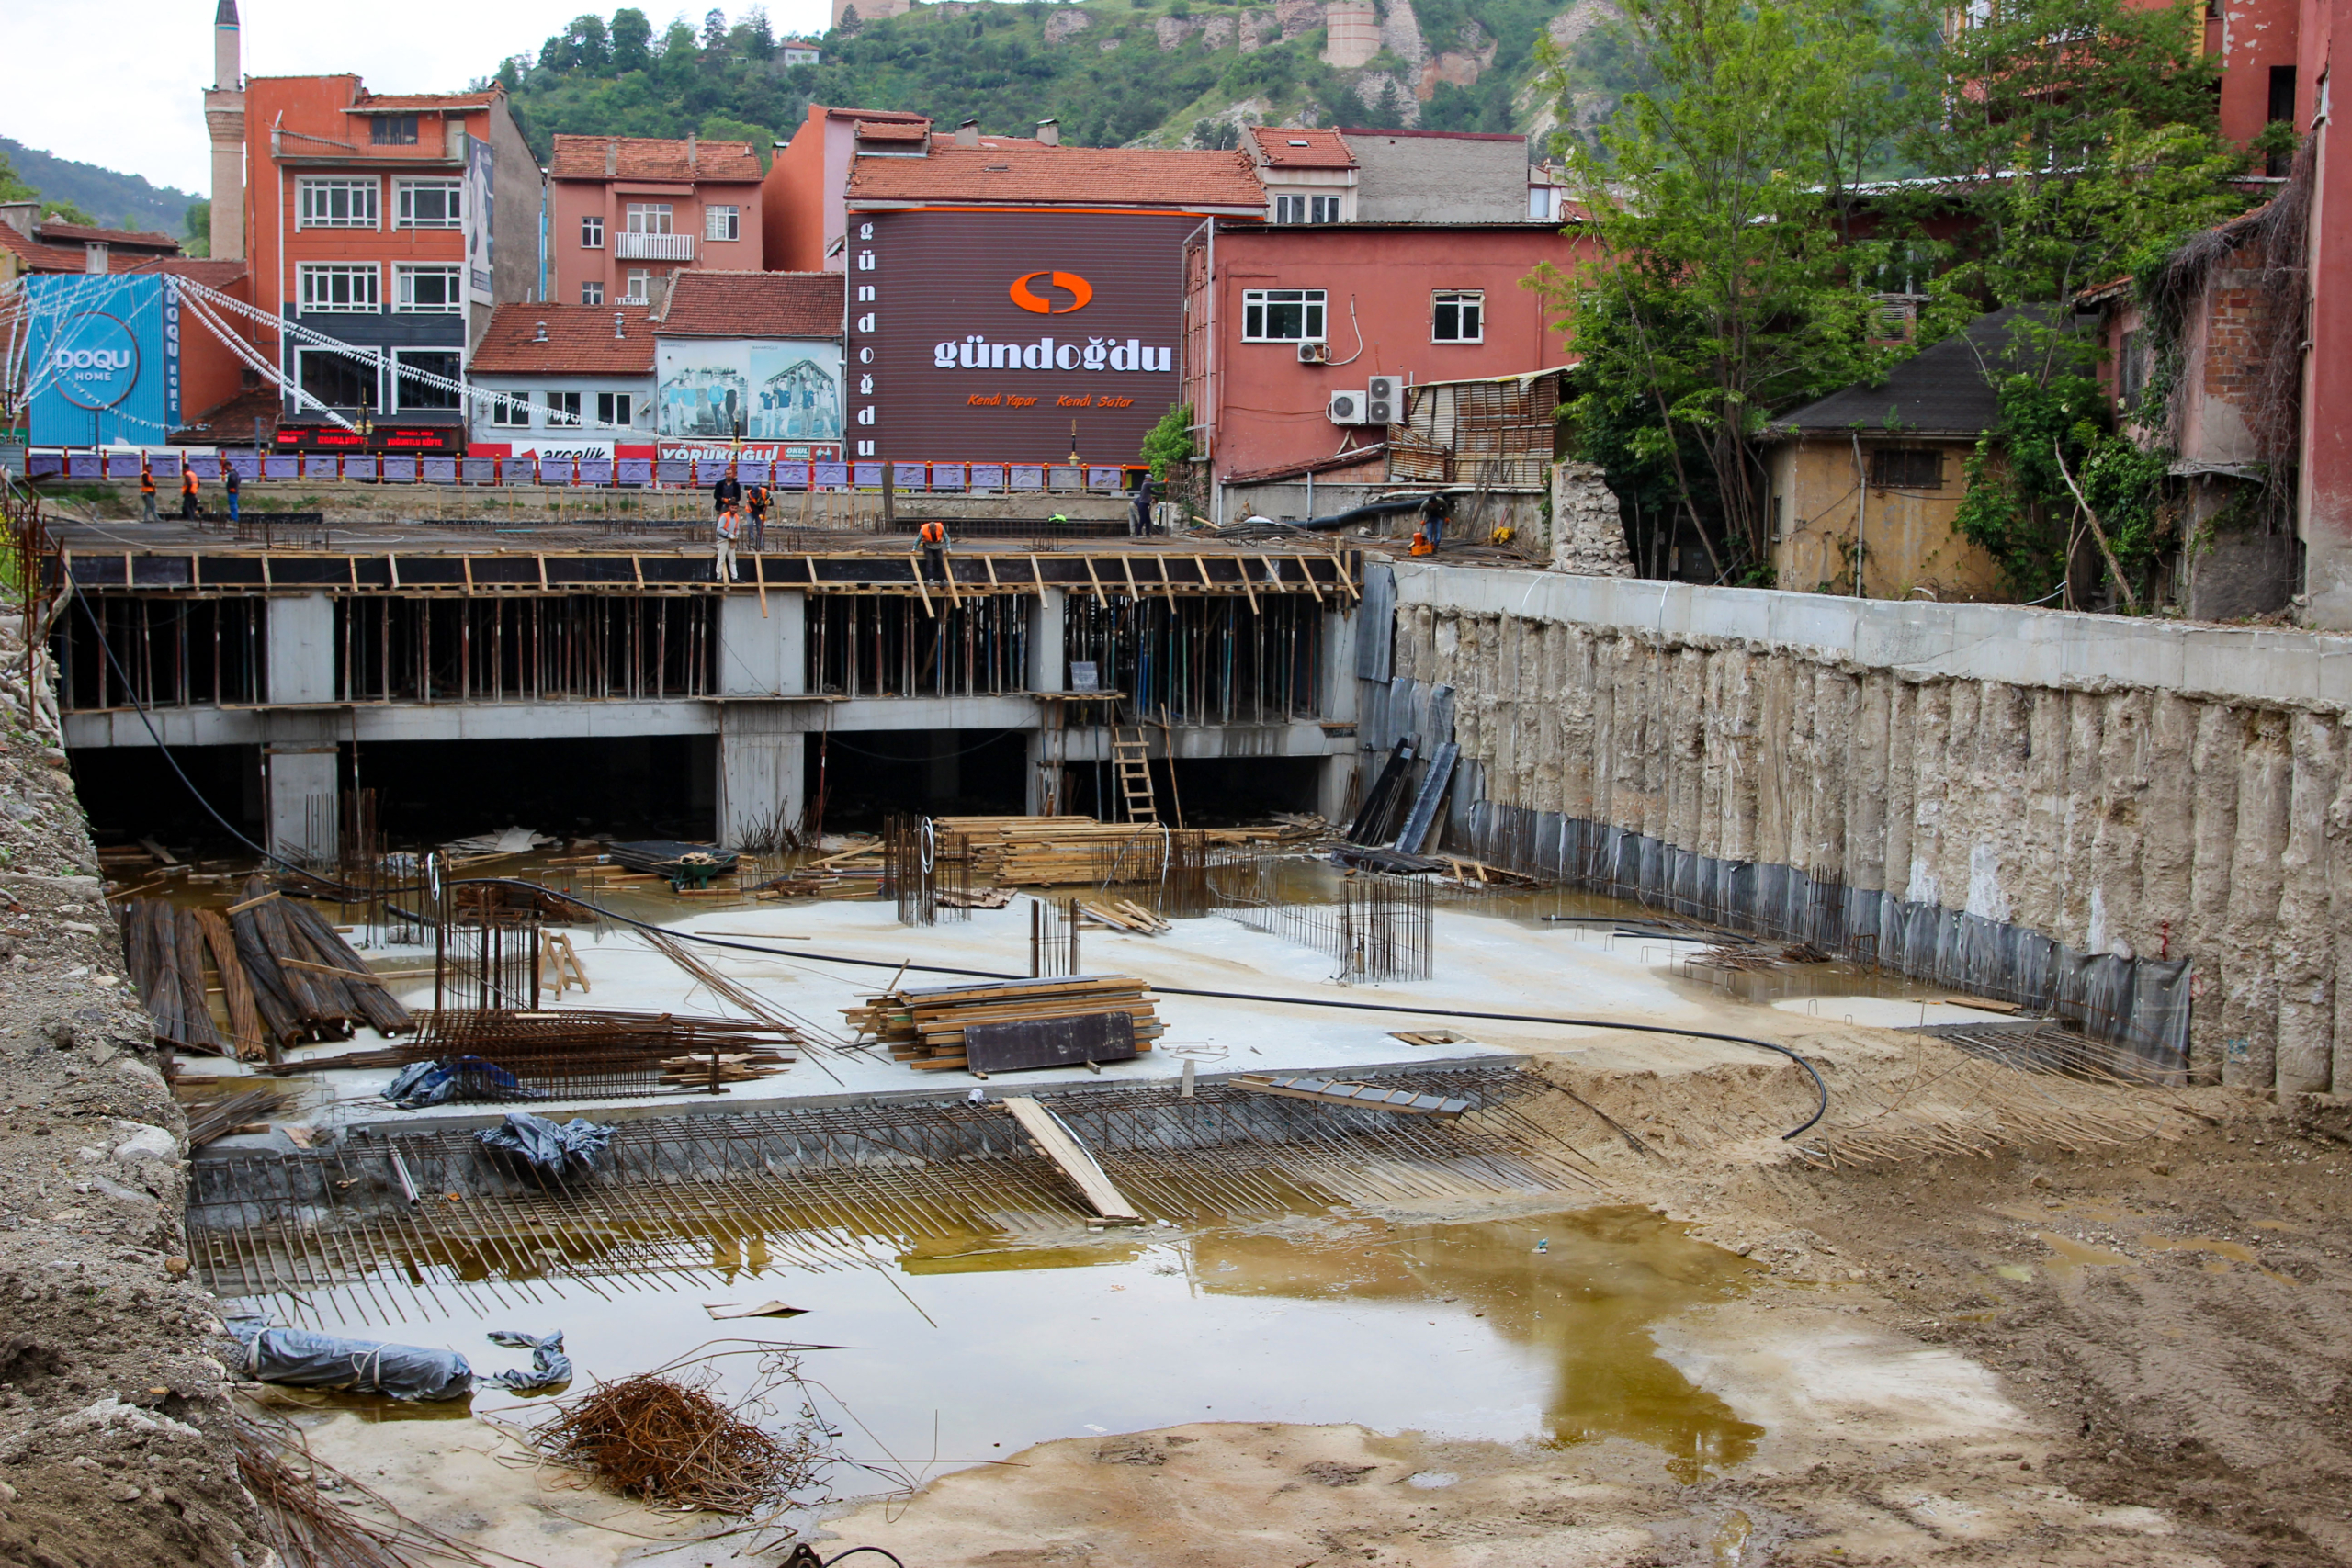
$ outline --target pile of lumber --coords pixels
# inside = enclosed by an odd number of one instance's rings
[[[243,899],[226,912],[236,957],[249,984],[251,1001],[268,1037],[280,1045],[348,1039],[362,1025],[390,1036],[413,1032],[416,1024],[409,1012],[309,901],[279,896],[255,876],[246,883]],[[228,998],[233,1019],[239,1001],[232,988]]]
[[[842,1010],[852,1027],[885,1044],[894,1057],[918,1071],[963,1070],[968,1066],[964,1047],[965,1031],[968,1026],[1078,1018],[1123,1011],[1131,1020],[1136,1051],[1146,1051],[1164,1031],[1144,981],[1129,976],[1047,978],[944,987],[894,990],[869,999],[864,1006]]]
[[[833,899],[878,897],[883,875],[883,851],[878,839],[799,864],[753,889],[754,897],[811,897]]]
[[[1083,899],[1080,905],[1083,917],[1102,926],[1145,935],[1158,936],[1172,929],[1171,923],[1150,909],[1131,900],[1103,897]]]
[[[1102,879],[1103,864],[1125,851],[1133,851],[1137,875],[1157,874],[1159,848],[1166,841],[1165,829],[1154,823],[1104,823],[1084,816],[1047,817],[945,817],[935,819],[943,853],[967,856],[973,886],[1047,886],[1096,883]],[[1218,845],[1285,840],[1295,830],[1283,826],[1205,830],[1206,842]]]

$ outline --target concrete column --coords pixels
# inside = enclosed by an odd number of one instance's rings
[[[778,828],[797,828],[805,812],[806,737],[802,732],[784,730],[782,706],[746,704],[729,708],[718,742],[718,829],[720,844],[737,849],[773,840]]]
[[[298,863],[333,863],[336,855],[339,824],[339,754],[335,744],[286,744],[264,749],[267,845],[273,853]]]
[[[1356,777],[1364,742],[1355,730],[1360,721],[1360,684],[1355,675],[1356,623],[1354,611],[1326,610],[1321,616],[1321,641],[1317,672],[1320,704],[1319,716],[1338,750],[1320,764],[1316,810],[1329,821],[1346,821],[1351,785]]]
[[[800,590],[770,591],[764,595],[744,592],[728,594],[719,601],[719,693],[726,696],[767,696],[803,694],[806,690],[806,593]]]
[[[274,596],[268,599],[265,647],[268,703],[273,705],[333,703],[336,698],[333,603],[326,593]]]
[[[1067,597],[1065,589],[1042,589],[1030,613],[1028,688],[1038,693],[1064,691],[1067,672],[1064,636]],[[1025,774],[1024,809],[1031,817],[1064,811],[1067,804],[1057,798],[1060,763],[1053,758],[1047,731],[1065,716],[1056,711],[1062,704],[1040,702],[1040,727],[1026,736],[1027,767]]]

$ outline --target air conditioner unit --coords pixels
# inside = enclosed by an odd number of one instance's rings
[[[1402,418],[1402,386],[1400,378],[1390,376],[1375,376],[1368,378],[1363,423],[1383,425],[1399,423]]]
[[[1335,425],[1356,426],[1367,423],[1365,415],[1365,395],[1361,391],[1350,390],[1330,393],[1327,406],[1327,416]]]
[[[1329,360],[1329,349],[1327,342],[1302,342],[1296,344],[1296,357],[1300,364],[1328,364]]]

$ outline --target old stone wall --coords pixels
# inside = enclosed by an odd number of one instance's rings
[[[1391,671],[1400,689],[1445,690],[1465,773],[1449,816],[1460,824],[1483,802],[1627,833],[1731,865],[1792,868],[1817,884],[1967,917],[1981,930],[2040,933],[2075,954],[2159,965],[2186,959],[2191,1076],[2283,1092],[2352,1091],[2352,748],[2339,680],[2352,643],[2304,634],[2230,632],[1978,606],[1859,605],[1823,620],[1797,595],[1592,581],[1400,566]]]

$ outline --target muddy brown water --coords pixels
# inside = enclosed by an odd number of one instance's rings
[[[683,1274],[669,1290],[611,1280],[532,1282],[537,1303],[517,1311],[450,1296],[454,1316],[402,1325],[369,1319],[357,1292],[325,1292],[307,1302],[311,1319],[332,1331],[458,1348],[482,1370],[508,1364],[482,1337],[488,1329],[564,1330],[580,1387],[754,1340],[841,1346],[803,1357],[824,1412],[845,1431],[843,1452],[942,1470],[1007,1456],[1042,1440],[1143,1430],[1193,1421],[1358,1422],[1379,1430],[1567,1446],[1614,1438],[1646,1446],[1667,1473],[1688,1484],[1747,1459],[1763,1433],[1658,1354],[1651,1329],[1678,1313],[1740,1292],[1757,1267],[1643,1208],[1604,1207],[1507,1221],[1411,1224],[1343,1213],[1300,1215],[1246,1229],[1126,1231],[1039,1247],[982,1234],[938,1238],[863,1270],[738,1270],[722,1285]],[[458,1416],[467,1402],[415,1406],[332,1394],[306,1398],[376,1418]],[[775,1299],[807,1310],[797,1318],[712,1321],[704,1303]],[[471,1407],[528,1423],[547,1404],[485,1390]],[[750,1368],[740,1357],[714,1363],[729,1381]],[[738,1256],[722,1243],[713,1259],[723,1267]]]

